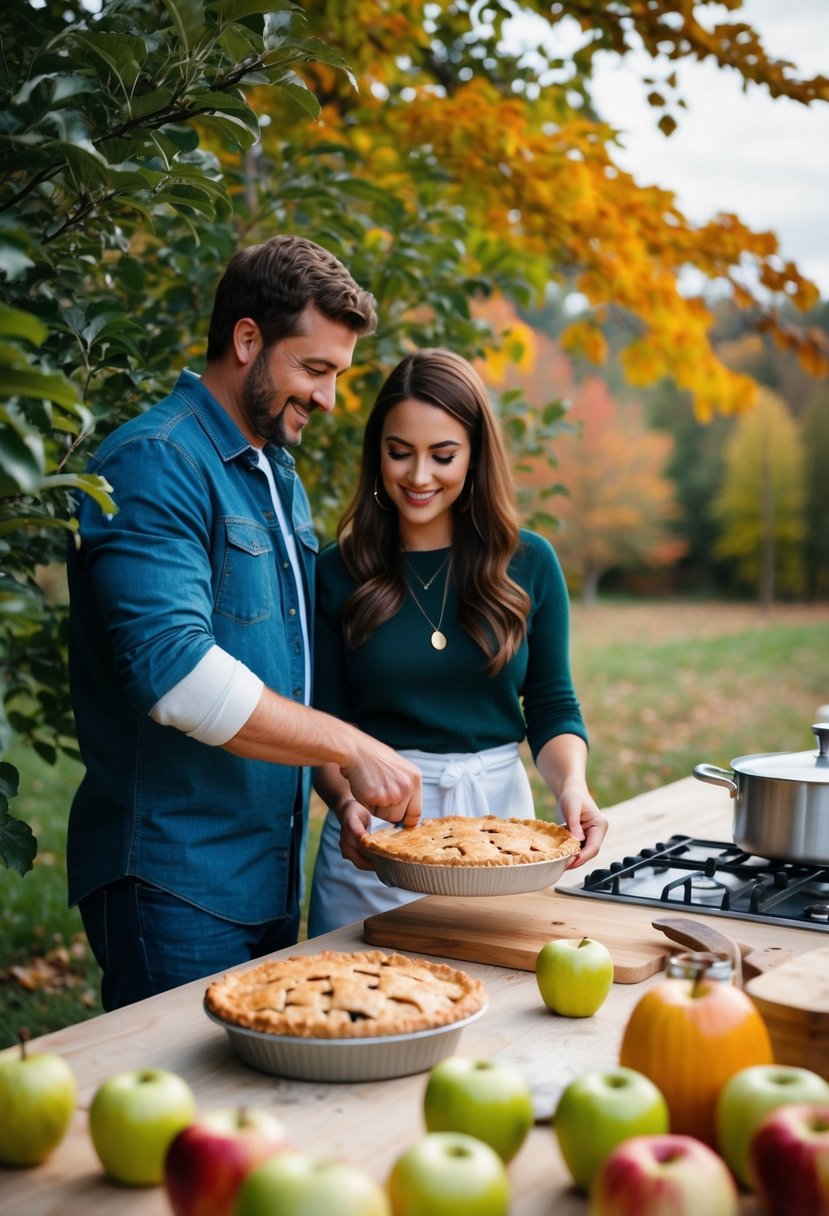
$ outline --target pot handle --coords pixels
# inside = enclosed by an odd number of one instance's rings
[[[732,780],[732,772],[710,764],[702,763],[695,766],[692,774],[701,781],[723,786],[728,789],[732,798],[738,797],[738,785]]]
[[[817,739],[819,748],[818,764],[823,765],[829,764],[829,723],[826,722],[814,723],[811,728]]]

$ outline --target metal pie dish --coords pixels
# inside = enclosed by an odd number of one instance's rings
[[[455,1053],[463,1029],[485,1012],[488,1005],[485,1001],[474,1013],[453,1023],[406,1034],[378,1036],[370,1038],[325,1039],[275,1035],[234,1025],[220,1018],[205,1005],[207,1018],[226,1029],[234,1053],[241,1062],[259,1071],[280,1077],[320,1082],[363,1082],[389,1079],[426,1071],[439,1061]]]
[[[451,896],[490,896],[509,895],[543,889],[555,884],[561,876],[569,860],[569,856],[532,862],[490,866],[460,866],[432,865],[387,857],[366,849],[365,855],[372,863],[378,878],[386,885],[424,894]]]

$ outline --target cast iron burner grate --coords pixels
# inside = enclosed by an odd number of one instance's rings
[[[829,932],[829,868],[768,859],[749,854],[733,844],[673,835],[668,840],[587,874],[580,886],[562,886],[555,888],[561,893],[661,907],[680,907],[704,914],[717,915]]]

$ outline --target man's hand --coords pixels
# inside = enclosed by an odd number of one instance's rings
[[[223,745],[234,754],[280,764],[321,766],[336,765],[356,799],[380,818],[409,827],[418,823],[422,806],[422,783],[420,770],[389,747],[342,720],[291,701],[264,687],[256,708],[241,729]]]
[[[347,780],[354,798],[376,816],[391,823],[402,823],[404,827],[413,827],[419,820],[422,807],[422,780],[420,771],[416,765],[405,759],[383,743],[361,734],[357,755],[354,761],[340,768],[343,777]]]

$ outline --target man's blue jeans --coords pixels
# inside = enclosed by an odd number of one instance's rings
[[[101,992],[103,1008],[109,1011],[296,943],[299,923],[299,908],[295,902],[292,913],[264,924],[248,925],[226,921],[141,880],[127,877],[104,886],[79,902],[80,912],[91,947],[102,972]]]

